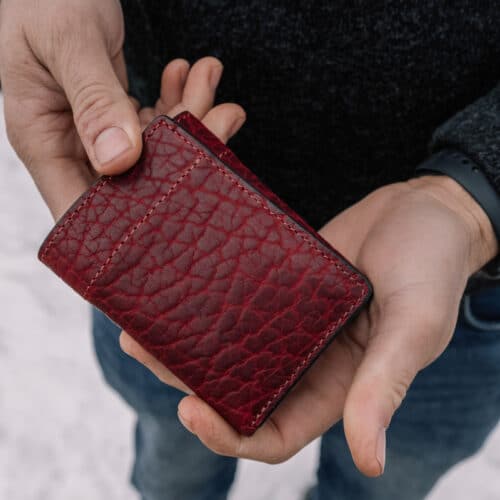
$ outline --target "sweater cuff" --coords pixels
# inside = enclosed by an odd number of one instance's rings
[[[460,151],[473,160],[484,173],[500,197],[500,83],[490,92],[459,112],[437,129],[434,134],[431,144],[431,152],[436,152],[442,149],[450,149]]]

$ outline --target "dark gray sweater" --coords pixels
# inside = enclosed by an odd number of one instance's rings
[[[429,145],[435,133],[434,149],[449,146],[461,150],[477,162],[500,194],[500,1],[377,0],[264,1],[246,0],[122,0],[126,21],[126,54],[133,93],[144,103],[152,103],[157,98],[161,69],[171,58],[184,57],[191,61],[206,55],[218,56],[226,66],[217,101],[234,101],[243,105],[248,114],[247,124],[231,145],[244,162],[314,226],[318,227],[341,210],[377,187],[411,176],[415,166],[429,154]]]

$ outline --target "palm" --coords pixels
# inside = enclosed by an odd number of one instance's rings
[[[352,323],[348,324],[304,377],[302,381],[271,417],[272,423],[284,435],[297,433],[297,429],[307,426],[314,413],[326,416],[322,421],[315,424],[318,435],[342,417],[346,398],[358,368],[363,360],[367,349],[373,350],[389,348],[400,351],[400,357],[407,359],[409,374],[413,361],[405,353],[413,349],[425,339],[399,337],[401,322],[416,322],[429,321],[429,332],[432,320],[440,325],[441,335],[427,339],[428,349],[417,370],[434,360],[446,346],[450,339],[456,316],[449,311],[457,311],[467,274],[456,271],[466,268],[465,251],[462,258],[451,259],[457,246],[465,248],[465,241],[458,241],[463,235],[458,223],[437,203],[433,206],[427,198],[398,204],[398,210],[394,209],[394,196],[407,196],[408,188],[403,185],[393,185],[380,190],[332,220],[320,232],[328,241],[370,277],[375,291],[371,304]],[[435,310],[444,312],[442,316],[428,313]],[[443,226],[449,228],[445,238],[442,233]],[[421,205],[417,211],[414,204]]]
[[[251,437],[240,436],[213,410],[195,396],[186,397],[179,405],[179,414],[191,416],[183,422],[210,448],[222,454],[246,457],[268,462],[278,462],[287,459],[343,417],[345,431],[355,462],[362,471],[369,475],[379,475],[383,468],[383,459],[376,458],[381,434],[385,443],[385,429],[417,372],[439,356],[451,338],[461,296],[471,270],[469,262],[469,231],[462,217],[439,199],[439,189],[425,190],[415,181],[387,186],[373,193],[329,222],[320,232],[327,240],[370,278],[374,287],[374,298],[368,307],[340,333],[262,427]],[[145,364],[167,383],[190,392],[184,385],[129,337],[122,338],[125,350]]]

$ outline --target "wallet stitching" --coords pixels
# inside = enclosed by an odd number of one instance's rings
[[[84,292],[82,297],[87,298],[89,291],[100,276],[102,276],[106,268],[110,263],[113,258],[119,251],[122,247],[146,221],[153,213],[159,205],[165,201],[190,173],[193,169],[197,167],[202,158],[200,154],[190,166],[186,168],[182,174],[171,186],[165,194],[155,202],[138,222],[134,225],[120,242],[100,268],[89,283]]]
[[[50,240],[47,244],[41,256],[42,262],[46,257],[50,249],[54,244],[56,240],[63,230],[79,213],[90,201],[107,183],[109,180],[109,178],[104,178],[99,185],[94,188],[85,198],[81,203],[71,214],[59,227]]]
[[[290,230],[298,236],[310,246],[314,250],[329,261],[346,276],[353,277],[345,269],[332,259],[329,255],[322,251],[304,235],[300,233],[292,226],[284,220],[285,215],[279,215],[274,212],[259,198],[251,192],[235,178],[231,176],[221,167],[214,162],[212,158],[177,131],[175,127],[164,121],[163,123],[173,132],[197,151],[234,184],[262,207],[272,216],[277,219]],[[252,428],[256,424],[259,419],[276,400],[289,383],[294,380],[299,371],[306,365],[317,350],[321,348],[328,338],[337,328],[362,301],[362,296],[351,305],[351,306],[334,324],[323,336],[308,354],[306,358],[298,365],[294,371],[285,381],[255,416],[251,423]]]
[[[345,312],[323,336],[317,344],[315,344],[313,348],[297,367],[296,367],[294,371],[283,383],[256,415],[250,424],[254,426],[260,418],[266,411],[276,400],[281,394],[286,387],[297,375],[300,371],[309,361],[316,351],[322,347],[330,335],[330,334],[335,332],[339,325],[347,318],[354,308],[358,306],[363,299],[359,299],[352,304],[348,311]]]
[[[48,252],[55,242],[57,238],[61,233],[65,226],[71,222],[88,203],[111,179],[110,176],[101,178],[101,182],[98,186],[94,186],[93,190],[90,192],[80,204],[59,227],[50,240],[47,244],[41,257],[42,262],[46,257]],[[145,136],[144,140],[148,140],[161,125],[161,124],[167,122],[161,121],[152,128]]]
[[[353,279],[353,277],[344,268],[330,256],[324,252],[311,241],[310,238],[301,233],[285,220],[286,215],[280,215],[272,211],[263,201],[250,191],[236,179],[228,174],[224,169],[215,163],[213,159],[179,132],[175,127],[164,120],[161,120],[153,127],[145,137],[147,141],[154,133],[159,128],[163,125],[169,129],[183,141],[188,144],[207,160],[219,171],[241,190],[243,191],[269,213],[273,217],[280,220],[282,224],[308,244],[314,250],[330,262],[340,271],[345,275]],[[54,242],[63,229],[88,203],[105,185],[111,178],[107,177],[78,207],[59,228],[51,240],[47,245],[42,257],[45,257]]]
[[[184,141],[192,147],[212,165],[241,190],[257,203],[273,217],[280,220],[282,224],[307,243],[314,250],[330,262],[345,275],[352,279],[351,275],[328,255],[320,249],[304,235],[300,233],[292,226],[284,220],[285,215],[279,215],[274,212],[259,198],[252,193],[234,177],[229,175],[224,169],[215,163],[213,159],[202,150],[177,131],[175,127],[164,121],[163,120],[163,124]],[[285,381],[255,416],[251,423],[252,428],[256,424],[259,419],[274,402],[290,382],[295,379],[298,373],[311,358],[317,350],[321,348],[331,333],[335,331],[340,323],[344,321],[354,308],[358,306],[362,301],[362,296],[358,300],[353,303],[347,312],[345,312],[323,336],[289,377]]]
[[[286,214],[281,215],[274,212],[258,197],[248,189],[235,178],[227,173],[221,166],[217,165],[211,157],[204,151],[198,147],[178,132],[174,126],[165,121],[161,122],[185,142],[193,148],[206,159],[219,171],[241,190],[243,191],[269,213],[273,217],[280,220],[280,222],[304,241],[313,249],[322,256],[329,261],[340,271],[347,276],[351,277],[351,274],[342,266],[329,255],[324,252],[311,241],[310,238],[301,233],[285,220]]]
[[[154,211],[195,167],[204,158],[241,190],[268,212],[273,218],[277,219],[292,232],[298,236],[320,255],[331,263],[346,276],[363,284],[359,279],[349,273],[330,256],[324,252],[307,236],[301,233],[285,220],[286,215],[273,212],[262,200],[249,190],[235,178],[227,173],[221,166],[217,165],[209,155],[190,141],[178,131],[175,127],[164,120],[160,120],[146,136],[145,140],[149,139],[157,129],[163,125],[198,152],[199,156],[184,172],[170,188],[148,211],[139,222],[131,230],[98,271],[85,290],[84,297],[86,297],[87,293],[121,247],[146,220]],[[255,416],[251,423],[252,428],[261,417],[298,373],[309,361],[316,351],[321,348],[329,336],[362,301],[360,296],[351,306],[334,324],[323,336],[289,377],[285,381]],[[85,198],[79,206],[60,227],[47,245],[43,254],[44,258],[65,226],[75,218],[80,212],[110,179],[109,176]]]

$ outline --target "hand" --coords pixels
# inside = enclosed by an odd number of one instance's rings
[[[215,411],[194,395],[187,396],[179,403],[179,418],[206,445],[217,453],[275,463],[286,460],[342,418],[348,443],[356,466],[368,476],[378,476],[384,471],[386,429],[416,374],[439,356],[450,341],[457,318],[460,300],[469,276],[495,255],[498,247],[491,225],[482,209],[455,181],[446,177],[424,177],[404,183],[390,185],[376,191],[332,220],[321,230],[321,234],[352,262],[369,276],[374,286],[374,297],[368,309],[344,329],[252,438],[238,435]],[[155,372],[160,379],[189,392],[170,372],[124,333],[121,339],[123,348]]]
[[[173,61],[166,69],[163,76],[161,96],[154,109],[139,110],[138,103],[127,96],[127,78],[123,54],[124,24],[119,0],[1,0],[0,5],[0,72],[4,95],[6,125],[10,142],[29,171],[55,219],[59,218],[78,196],[101,174],[115,174],[125,171],[137,161],[142,149],[141,126],[156,114],[173,114],[187,108],[226,139],[244,122],[244,112],[238,105],[226,104],[211,111],[215,89],[222,72],[222,65],[215,58],[206,58],[194,65],[190,72],[188,62],[181,60]]]

